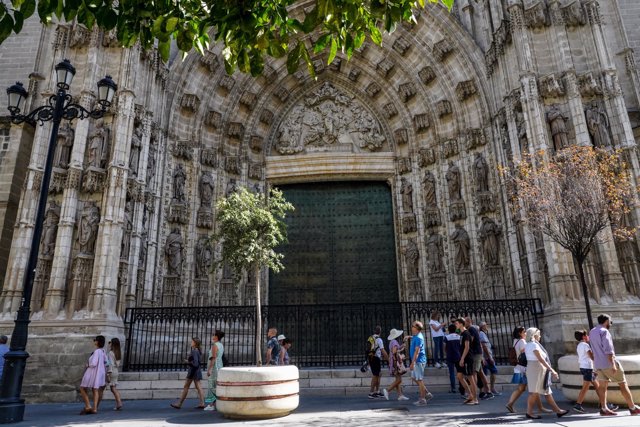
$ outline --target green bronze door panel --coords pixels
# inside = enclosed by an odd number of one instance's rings
[[[270,275],[269,292],[269,305],[294,304],[329,304],[355,302],[397,302],[398,298],[393,212],[390,188],[384,182],[326,182],[280,186],[287,200],[295,206],[296,210],[286,218],[289,243],[279,249],[284,255],[285,269],[279,273]]]

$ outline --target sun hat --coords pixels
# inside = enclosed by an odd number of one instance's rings
[[[277,337],[277,341],[280,341],[286,339],[285,335],[282,334]]]
[[[401,335],[403,334],[403,330],[398,330],[394,328],[395,329],[391,329],[390,333],[387,339],[388,341],[395,339]]]

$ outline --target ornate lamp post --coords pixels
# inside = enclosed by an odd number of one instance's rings
[[[31,245],[23,285],[23,293],[11,339],[10,351],[4,355],[5,363],[0,392],[0,423],[9,423],[23,421],[25,406],[24,399],[21,399],[21,390],[28,354],[26,350],[30,312],[30,304],[45,213],[57,137],[60,123],[63,119],[67,120],[103,117],[113,99],[117,86],[109,75],[97,82],[99,108],[89,111],[80,105],[72,102],[72,97],[67,93],[76,71],[72,64],[66,58],[56,66],[57,93],[49,98],[48,104],[40,107],[25,115],[20,113],[28,94],[20,81],[6,90],[9,100],[8,106],[13,124],[28,123],[32,125],[52,121],[52,127],[40,192]]]

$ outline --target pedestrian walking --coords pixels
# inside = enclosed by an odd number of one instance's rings
[[[10,351],[10,349],[8,345],[7,346],[8,338],[6,335],[0,335],[0,381],[2,378],[4,365],[5,361],[4,357],[6,353]]]
[[[470,345],[470,351],[473,362],[473,372],[470,380],[472,380],[478,388],[478,380],[482,383],[483,392],[478,394],[479,399],[491,399],[494,397],[489,388],[488,381],[483,370],[483,349],[480,341],[479,328],[473,324],[471,317],[465,317],[465,327],[470,334],[472,338]]]
[[[201,387],[202,374],[201,367],[202,356],[201,341],[198,337],[193,337],[192,339],[190,351],[185,361],[188,367],[188,371],[181,396],[178,401],[178,403],[171,403],[170,406],[176,409],[181,409],[182,405],[186,398],[191,384],[193,383],[197,391],[199,400],[199,404],[196,409],[205,409],[203,391]]]
[[[282,345],[279,364],[282,365],[289,365],[290,363],[289,349],[290,349],[292,345],[292,341],[288,338],[284,338],[282,342]]]
[[[402,385],[402,377],[407,371],[406,367],[404,364],[404,356],[402,353],[405,349],[404,345],[401,345],[402,340],[399,340],[404,331],[402,330],[398,330],[394,328],[390,332],[388,337],[389,345],[389,370],[391,375],[394,376],[394,382],[388,387],[383,390],[383,394],[386,400],[389,400],[389,391],[397,390],[399,402],[408,400],[410,399],[403,394]]]
[[[525,337],[526,344],[525,349],[525,353],[527,361],[526,373],[527,377],[527,386],[529,394],[527,405],[526,419],[541,419],[540,415],[532,415],[533,408],[537,401],[540,400],[540,395],[544,395],[548,403],[556,413],[558,418],[566,415],[569,411],[561,409],[556,403],[552,395],[551,386],[551,378],[558,378],[558,374],[552,367],[546,351],[539,342],[541,334],[538,328],[528,328]]]
[[[412,380],[416,382],[419,388],[419,398],[414,404],[418,406],[426,405],[428,400],[432,399],[433,395],[427,389],[424,383],[424,371],[426,366],[427,360],[425,348],[425,340],[422,332],[425,326],[419,321],[414,321],[411,328],[412,332],[412,336],[410,346],[410,350],[411,362],[410,367]]]
[[[277,338],[277,328],[273,327],[268,329],[267,338],[268,338],[266,346],[267,348],[265,358],[265,364],[270,365],[276,365],[278,364],[281,348],[281,346]]]
[[[461,356],[456,367],[458,380],[465,391],[467,396],[463,404],[472,405],[479,405],[477,394],[477,377],[474,370],[474,362],[471,350],[471,345],[473,338],[470,332],[466,328],[466,324],[465,319],[457,318],[454,323],[456,328],[460,334]]]
[[[441,315],[438,311],[432,312],[431,318],[429,322],[430,329],[434,347],[433,356],[434,362],[437,369],[441,368],[444,363],[443,342],[444,338],[444,324],[440,322]]]
[[[594,359],[594,367],[600,379],[599,383],[600,395],[600,415],[605,416],[617,415],[617,413],[611,410],[607,405],[607,391],[609,382],[614,382],[618,383],[621,393],[627,404],[629,409],[630,415],[636,415],[640,414],[640,408],[634,403],[626,378],[623,368],[616,358],[612,337],[609,330],[612,324],[611,316],[604,314],[598,316],[598,325],[591,330],[589,334],[589,338]]]
[[[376,326],[372,335],[367,340],[367,359],[372,373],[372,377],[370,387],[370,392],[367,398],[372,399],[384,397],[384,396],[380,391],[380,379],[383,356],[385,360],[389,359],[388,355],[384,348],[384,344],[380,336],[382,330],[380,326]]]
[[[489,375],[488,381],[489,385],[488,387],[490,396],[500,396],[501,394],[495,389],[496,375],[498,371],[495,361],[491,342],[488,336],[490,325],[484,321],[479,322],[479,331],[480,341],[483,352],[484,361],[483,368],[483,372],[485,376]]]
[[[461,357],[461,351],[460,336],[457,332],[457,328],[453,323],[448,326],[448,334],[444,338],[446,358],[446,361],[449,373],[450,389],[450,393],[456,393],[456,366],[459,362]]]
[[[204,409],[206,411],[210,411],[215,410],[215,402],[217,401],[216,388],[218,372],[223,366],[224,347],[221,341],[224,337],[225,333],[219,330],[216,330],[213,335],[212,340],[212,346],[209,351],[207,372],[208,378],[208,389],[205,401],[207,405]]]
[[[589,336],[586,330],[579,330],[574,333],[575,338],[578,342],[576,352],[577,350],[579,368],[580,372],[583,377],[583,383],[579,395],[573,408],[577,413],[586,413],[586,412],[582,405],[587,392],[592,385],[601,402],[600,391],[596,373],[594,372],[593,355],[589,342]],[[606,408],[612,412],[610,408]]]
[[[119,391],[117,389],[119,372],[119,368],[121,364],[121,347],[119,339],[117,337],[111,339],[109,342],[108,365],[107,384],[116,401],[116,405],[113,409],[116,411],[120,411],[123,407],[123,405]]]
[[[105,366],[106,358],[106,353],[104,352],[105,336],[99,335],[94,338],[93,342],[95,347],[89,358],[80,386],[80,394],[85,406],[79,415],[96,414],[100,398],[100,389],[104,387],[106,382],[106,370]],[[93,401],[94,404],[92,408],[87,391],[91,388]]]

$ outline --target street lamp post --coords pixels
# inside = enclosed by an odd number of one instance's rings
[[[13,124],[27,123],[33,126],[37,123],[42,124],[52,120],[52,127],[40,192],[30,250],[23,283],[23,292],[11,339],[10,350],[4,357],[4,370],[0,387],[0,423],[11,423],[23,421],[25,403],[21,396],[21,390],[27,359],[30,355],[26,352],[31,298],[44,219],[57,137],[59,126],[62,120],[84,119],[90,117],[95,119],[103,117],[113,99],[117,86],[109,75],[97,82],[99,108],[90,111],[72,101],[72,97],[67,93],[76,71],[72,64],[66,58],[56,66],[57,93],[49,98],[48,104],[37,108],[27,115],[20,114],[28,94],[20,81],[6,90],[9,100],[8,108],[11,114],[11,120]]]

